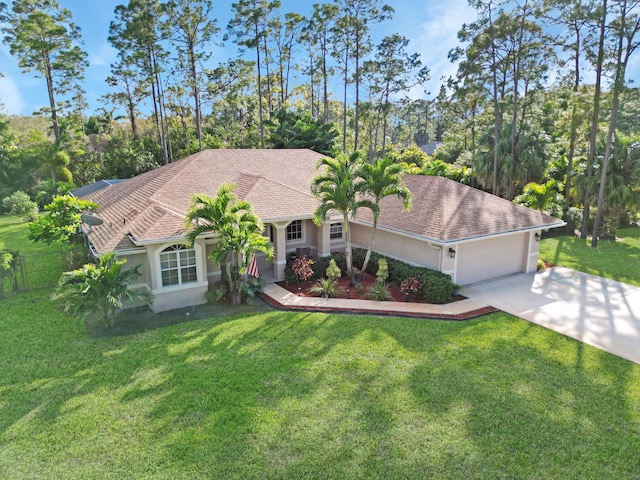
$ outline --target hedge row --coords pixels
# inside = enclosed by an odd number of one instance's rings
[[[405,278],[416,277],[421,283],[421,295],[428,303],[439,304],[448,302],[457,288],[449,275],[428,268],[411,265],[396,259],[386,257],[373,251],[366,271],[374,276],[377,272],[379,258],[387,258],[389,273],[389,282],[399,286]],[[331,259],[335,259],[336,263],[344,275],[346,271],[346,260],[344,254],[335,254],[328,257],[316,258],[312,267],[314,273],[310,280],[316,280],[325,277],[325,273]],[[356,268],[363,265],[367,249],[357,248],[353,250],[353,264]],[[285,268],[285,281],[296,284],[297,280],[292,268],[294,258],[290,257]]]

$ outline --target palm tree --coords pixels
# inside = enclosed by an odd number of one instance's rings
[[[358,173],[359,177],[364,181],[365,194],[372,199],[373,204],[377,207],[372,209],[373,217],[373,225],[370,239],[367,251],[361,270],[360,282],[364,277],[374,243],[380,211],[379,206],[381,200],[386,197],[395,195],[400,200],[402,200],[405,211],[409,211],[411,207],[411,193],[402,180],[402,176],[405,170],[402,164],[396,163],[388,156],[378,160],[374,163],[363,163],[360,167]]]
[[[563,187],[556,180],[552,179],[543,184],[532,182],[526,184],[523,189],[523,193],[514,200],[514,202],[542,212],[547,212],[554,215],[559,210],[561,199],[559,192]]]
[[[349,225],[349,216],[355,216],[358,208],[364,207],[376,210],[377,206],[363,196],[365,184],[358,176],[359,165],[361,164],[361,155],[358,151],[349,156],[341,155],[337,159],[327,158],[320,159],[316,167],[319,170],[324,167],[320,174],[313,179],[311,187],[313,195],[320,200],[320,204],[315,211],[313,217],[314,223],[320,225],[324,223],[328,214],[333,211],[341,214],[343,218],[343,230],[345,237],[345,253],[348,273],[351,286],[355,284],[352,260],[351,235]]]
[[[266,237],[262,235],[263,229],[262,221],[253,211],[252,205],[245,201],[239,201],[233,192],[235,185],[224,183],[219,189],[214,199],[204,194],[197,194],[192,197],[190,209],[185,220],[185,225],[190,229],[187,235],[187,244],[192,245],[197,237],[204,233],[216,233],[219,237],[219,241],[210,254],[210,259],[219,266],[223,267],[223,273],[227,283],[227,291],[231,296],[232,304],[237,305],[241,303],[242,297],[242,275],[246,270],[252,254],[255,250],[264,252],[269,260],[273,255],[273,247]]]
[[[153,294],[147,290],[134,290],[127,288],[141,275],[139,271],[140,265],[124,270],[125,260],[117,260],[115,252],[108,252],[101,256],[98,265],[92,264],[87,264],[78,269],[63,273],[58,283],[52,299],[59,302],[64,306],[64,310],[79,318],[86,318],[97,311],[101,314],[104,324],[108,327],[112,325],[116,312],[122,308],[124,302],[153,301]]]

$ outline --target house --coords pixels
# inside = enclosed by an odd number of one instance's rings
[[[312,256],[327,256],[344,248],[341,216],[332,216],[324,225],[316,226],[311,220],[318,203],[310,191],[311,180],[317,175],[316,166],[322,155],[307,149],[277,150],[205,150],[122,182],[103,184],[101,188],[87,189],[81,197],[99,203],[98,215],[103,224],[82,226],[96,256],[114,250],[131,264],[142,264],[140,287],[147,286],[155,295],[154,312],[205,303],[205,292],[221,279],[221,271],[207,258],[217,241],[214,234],[198,238],[192,249],[184,246],[185,228],[184,221],[192,196],[197,193],[214,196],[222,183],[234,183],[237,197],[251,203],[265,224],[265,233],[274,245],[276,255],[270,263],[258,253],[258,270],[267,281],[283,280],[287,256],[301,248],[308,249]],[[414,196],[412,210],[406,214],[397,198],[385,198],[382,203],[375,249],[383,254],[450,274],[455,281],[462,285],[511,273],[535,271],[538,255],[538,240],[541,230],[563,226],[562,221],[442,177],[406,176],[406,183]],[[354,246],[367,246],[372,223],[371,212],[361,210],[353,220],[352,233]]]

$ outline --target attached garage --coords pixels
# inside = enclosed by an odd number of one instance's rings
[[[524,271],[528,254],[527,244],[529,235],[522,233],[505,236],[478,240],[460,244],[457,250],[457,261],[456,282],[462,285],[466,285],[489,279],[503,276]]]
[[[409,212],[404,211],[401,201],[394,197],[386,197],[381,201],[375,250],[411,263],[439,270],[450,275],[457,284],[464,285],[519,272],[534,272],[537,264],[539,239],[542,231],[563,226],[563,221],[540,212],[442,177],[406,175],[405,182],[413,196],[412,207]],[[373,218],[369,211],[362,209],[354,220],[354,243],[366,246]]]

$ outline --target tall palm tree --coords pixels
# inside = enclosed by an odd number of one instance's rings
[[[399,163],[395,163],[391,157],[388,156],[378,160],[374,163],[362,163],[358,172],[359,177],[363,180],[365,194],[369,197],[376,208],[372,208],[373,218],[373,225],[370,239],[367,251],[361,270],[361,282],[366,271],[375,239],[380,210],[379,205],[381,200],[386,197],[395,195],[398,199],[402,201],[405,211],[409,211],[411,207],[411,202],[412,194],[404,183],[402,177],[405,171],[404,166]]]
[[[262,233],[264,228],[261,219],[254,213],[252,205],[245,201],[238,201],[233,191],[236,185],[225,183],[218,189],[215,199],[203,194],[197,194],[192,197],[190,209],[185,220],[185,226],[190,229],[187,235],[187,243],[192,245],[197,237],[204,233],[216,233],[219,237],[219,241],[210,254],[210,258],[213,262],[222,267],[227,283],[227,290],[231,297],[233,306],[240,304],[242,299],[242,275],[246,270],[252,254],[255,250],[264,252],[269,260],[273,255],[273,247],[268,240]]]
[[[87,264],[78,269],[63,273],[58,282],[56,290],[52,298],[62,303],[64,310],[77,317],[86,318],[97,311],[101,314],[104,324],[108,327],[112,325],[116,312],[128,301],[135,302],[140,301],[153,302],[153,294],[147,290],[134,290],[127,288],[141,275],[139,271],[140,265],[124,270],[125,260],[117,260],[115,252],[108,252],[101,256],[98,265],[92,264]]]
[[[378,207],[368,199],[363,197],[365,184],[358,176],[358,172],[361,161],[361,155],[358,151],[348,156],[342,155],[335,159],[329,158],[320,159],[316,167],[321,172],[312,180],[311,191],[319,199],[320,203],[313,216],[314,223],[321,225],[326,221],[327,215],[334,211],[341,214],[343,218],[343,230],[345,237],[345,252],[347,267],[351,285],[355,285],[355,274],[352,261],[351,235],[349,225],[349,217],[354,217],[359,207],[366,207],[374,210]]]

